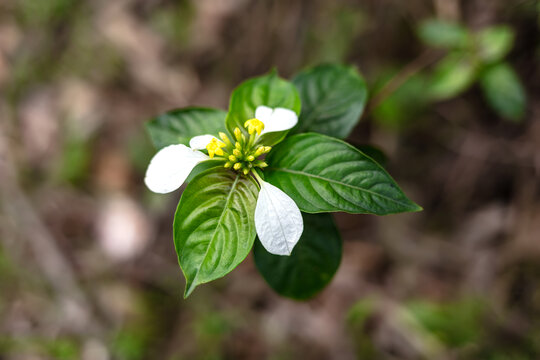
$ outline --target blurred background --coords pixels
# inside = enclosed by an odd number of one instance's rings
[[[539,3],[532,0],[301,0],[279,1],[245,0],[0,0],[0,359],[17,359],[346,359],[540,359],[540,159],[539,38]],[[142,182],[148,161],[155,152],[143,127],[146,119],[176,107],[201,105],[226,109],[231,90],[244,79],[265,73],[275,65],[281,76],[288,78],[304,67],[324,62],[341,62],[357,66],[369,83],[371,102],[349,141],[357,145],[372,144],[381,162],[412,199],[424,207],[424,212],[383,217],[341,214],[334,216],[343,235],[344,253],[341,266],[329,287],[313,300],[301,303],[276,296],[258,273],[250,256],[227,277],[198,288],[188,300],[181,299],[184,283],[172,242],[172,221],[179,194],[153,195]],[[460,24],[458,30],[476,34],[489,27],[505,25],[506,40],[486,40],[496,53],[490,58],[439,43],[450,31],[424,21],[435,18]],[[484,75],[499,63],[505,68],[491,77]],[[449,54],[458,58],[458,65],[445,62]]]

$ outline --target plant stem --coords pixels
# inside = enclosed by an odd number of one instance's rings
[[[370,113],[379,105],[403,85],[409,78],[437,60],[438,60],[440,56],[439,52],[433,49],[427,49],[415,59],[404,67],[401,71],[388,81],[373,97],[368,107],[368,113]]]

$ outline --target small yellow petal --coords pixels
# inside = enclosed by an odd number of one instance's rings
[[[235,163],[233,167],[236,171],[237,170],[241,169],[242,165],[241,163]]]
[[[215,138],[214,138],[207,144],[206,148],[208,151],[210,158],[213,158],[215,154],[221,156],[225,154],[221,148],[227,146],[222,142]]]
[[[256,118],[252,118],[254,119],[247,120],[244,125],[248,130],[249,134],[252,134],[256,131],[259,136],[264,128],[264,123]]]

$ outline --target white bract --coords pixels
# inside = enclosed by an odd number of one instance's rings
[[[277,255],[290,255],[294,247],[300,238],[303,231],[303,220],[299,208],[291,198],[281,190],[273,185],[264,181],[259,180],[261,188],[259,194],[255,211],[255,224],[257,233],[262,244],[268,252]]]
[[[203,161],[208,160],[209,156],[201,152],[198,147],[191,148],[181,144],[170,145],[160,150],[151,160],[146,172],[145,179],[145,183],[151,191],[162,194],[172,192],[180,187],[196,165]],[[190,140],[190,146],[192,142],[197,143],[194,139],[202,137],[198,136]],[[212,137],[211,135],[206,135]]]
[[[273,109],[266,106],[260,106],[256,108],[255,114],[255,118],[259,120],[264,123],[264,128],[261,133],[261,135],[265,133],[289,130],[293,128],[298,122],[298,118],[295,112],[289,109],[283,108],[277,108]]]
[[[280,108],[273,109],[265,106],[258,106],[255,112],[255,118],[247,121],[245,126],[249,131],[250,140],[246,140],[237,127],[234,132],[237,141],[234,145],[224,133],[220,133],[221,141],[212,135],[201,135],[193,137],[189,142],[189,147],[182,144],[170,145],[162,149],[152,158],[146,172],[145,183],[150,190],[157,193],[169,193],[179,188],[184,182],[196,165],[204,161],[214,158],[224,161],[224,166],[232,171],[242,172],[246,175],[251,171],[259,183],[261,188],[257,201],[255,213],[255,225],[258,236],[266,250],[273,254],[280,255],[290,255],[301,235],[303,230],[303,221],[299,208],[290,197],[278,188],[262,180],[254,170],[256,167],[263,168],[267,166],[264,161],[256,158],[268,152],[272,148],[256,143],[263,133],[289,130],[299,122],[296,113],[290,109]],[[208,155],[199,150],[208,150]]]

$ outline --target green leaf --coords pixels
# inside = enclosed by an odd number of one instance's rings
[[[179,262],[186,279],[185,297],[189,296],[196,286],[220,278],[234,269],[247,255],[252,247],[256,232],[254,224],[254,214],[258,191],[257,185],[253,179],[222,168],[214,168],[203,172],[193,179],[184,191],[177,208],[174,223],[174,240]]]
[[[466,90],[475,80],[477,75],[477,67],[475,62],[470,57],[465,54],[459,53],[452,53],[442,60],[435,68],[431,78],[428,90],[430,98],[434,100],[442,100],[451,98]]]
[[[203,161],[196,165],[185,180],[185,184],[190,182],[197,176],[201,173],[209,169],[217,167],[223,167],[224,163],[224,161],[223,160],[219,160],[214,158],[215,159],[211,159]]]
[[[156,117],[147,122],[146,126],[152,141],[158,150],[166,146],[174,144],[180,144],[189,145],[189,140],[193,137],[199,135],[209,134],[217,136],[219,131],[223,131],[226,114],[223,110],[205,108],[186,108],[182,109],[178,109],[167,112]]]
[[[418,35],[423,42],[427,45],[435,47],[450,49],[463,48],[468,44],[469,38],[469,33],[465,27],[457,23],[436,19],[428,19],[430,20],[423,21],[418,28]]]
[[[518,121],[522,119],[525,113],[526,99],[525,91],[517,75],[511,66],[505,63],[499,63],[484,70],[480,78],[480,83],[485,96],[491,107],[502,117],[509,120]]]
[[[226,127],[232,135],[237,126],[245,133],[244,124],[249,119],[254,118],[256,108],[263,105],[272,108],[282,107],[292,110],[298,115],[300,112],[301,105],[300,98],[296,89],[291,83],[283,79],[279,78],[275,72],[263,76],[250,79],[239,85],[233,92],[231,96],[229,110],[226,120]],[[277,143],[285,137],[288,131],[283,131],[264,134],[260,141],[266,145],[272,145]]]
[[[321,65],[302,71],[292,80],[298,89],[302,103],[302,109],[297,126],[292,131],[293,133],[316,132],[339,138],[346,138],[357,123],[365,107],[367,99],[367,85],[357,70],[353,67],[337,65]]]
[[[382,149],[376,146],[369,144],[359,144],[361,145],[356,145],[356,148],[363,153],[372,159],[384,168],[387,164],[388,162],[388,158],[387,156]]]
[[[339,267],[342,251],[342,242],[338,231],[330,214],[303,214],[304,231],[299,241],[290,256],[284,256],[274,255],[267,252],[259,241],[255,241],[254,252],[254,260],[259,271],[271,287],[278,293],[283,296],[299,300],[309,299],[317,294],[328,284]]]
[[[488,28],[480,32],[476,36],[476,38],[479,54],[483,61],[491,63],[503,59],[508,53],[513,46],[514,38],[514,32],[509,26],[497,26]]]
[[[372,159],[352,146],[340,140],[323,135],[312,133],[295,135],[287,139],[272,150],[266,160],[269,165],[265,172],[266,180],[286,192],[296,203],[302,211],[312,213],[342,211],[352,213],[361,213],[381,215],[411,211],[418,211],[422,209],[406,197],[388,173]]]

